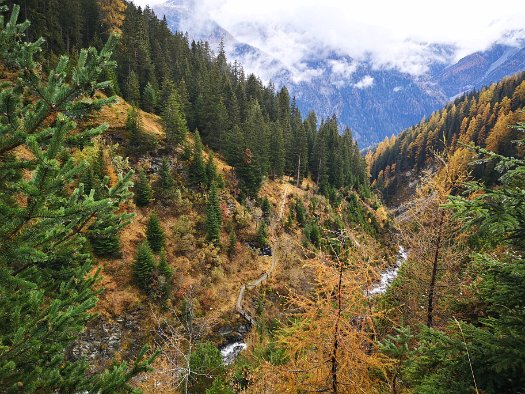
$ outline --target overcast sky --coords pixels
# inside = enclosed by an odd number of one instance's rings
[[[438,1],[406,0],[269,0],[261,1],[239,0],[195,0],[198,8],[197,15],[214,19],[239,40],[252,45],[283,61],[290,68],[305,73],[309,72],[306,62],[324,57],[328,52],[349,56],[357,60],[369,59],[377,67],[391,67],[415,75],[420,75],[427,71],[429,62],[437,60],[451,62],[473,52],[486,49],[495,42],[515,43],[519,39],[525,38],[525,0],[442,0]],[[432,44],[448,44],[453,48],[451,53],[436,53]],[[333,63],[333,71],[352,72],[352,64]],[[161,0],[134,0],[136,4],[146,5],[165,2]]]

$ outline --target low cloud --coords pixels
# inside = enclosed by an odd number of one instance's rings
[[[368,75],[364,77],[361,80],[354,84],[354,88],[355,87],[359,89],[364,89],[368,88],[372,86],[374,82],[374,78]]]
[[[196,9],[193,14],[202,20],[214,20],[233,35],[236,39],[258,48],[283,65],[292,73],[294,80],[299,81],[315,78],[320,72],[315,60],[334,58],[336,53],[338,60],[329,60],[324,65],[335,75],[333,84],[347,84],[360,62],[367,61],[376,69],[390,68],[415,76],[420,76],[428,72],[430,64],[437,62],[447,64],[452,63],[473,52],[487,49],[496,42],[517,45],[522,43],[525,38],[525,2],[521,0],[509,0],[499,7],[487,0],[475,1],[446,0],[427,2],[416,0],[402,0],[396,1],[370,0],[365,2],[353,0],[286,0],[247,1],[243,0],[190,0],[195,2]],[[254,59],[248,59],[255,61],[244,63],[248,72],[260,71],[249,67],[260,67]],[[133,0],[144,4],[149,0]],[[178,3],[189,0],[174,0]]]

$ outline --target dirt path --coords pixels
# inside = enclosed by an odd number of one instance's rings
[[[257,278],[242,285],[236,303],[236,311],[252,325],[255,325],[255,320],[242,306],[246,290],[252,289],[263,283],[272,274],[275,269],[276,263],[277,261],[278,243],[276,231],[278,225],[283,217],[288,191],[288,185],[285,185],[279,213],[277,219],[273,221],[270,229],[272,249],[272,259],[270,269]]]

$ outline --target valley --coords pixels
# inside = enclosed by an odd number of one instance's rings
[[[524,388],[524,315],[525,75],[520,46],[497,44],[453,62],[431,64],[427,74],[418,78],[394,68],[378,68],[371,58],[359,61],[328,49],[307,67],[323,71],[306,82],[270,55],[238,39],[201,10],[199,2],[178,0],[143,8],[123,0],[73,0],[69,2],[24,0],[0,2],[0,322],[0,393],[169,393],[222,394],[245,393],[512,393]],[[278,72],[273,84],[243,68],[247,53]],[[334,79],[338,61],[350,68],[342,85]],[[448,57],[451,47],[428,45],[428,49]],[[207,29],[190,23],[203,18]]]

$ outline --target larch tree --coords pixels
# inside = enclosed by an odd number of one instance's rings
[[[103,22],[107,29],[108,33],[115,33],[119,34],[122,32],[121,30],[125,17],[124,13],[127,7],[127,3],[123,0],[99,0],[97,1],[102,14],[102,18]]]
[[[453,154],[436,155],[436,159],[441,167],[437,174],[427,176],[418,189],[415,197],[409,204],[406,211],[396,219],[401,229],[400,242],[409,252],[408,260],[400,272],[399,295],[405,297],[400,302],[405,304],[406,319],[415,323],[424,323],[429,327],[442,324],[448,320],[443,314],[447,308],[442,304],[452,297],[458,297],[458,286],[468,250],[460,235],[461,225],[451,217],[450,212],[443,207],[449,197],[458,192],[461,184],[468,176],[467,167],[469,156],[468,151],[462,149]],[[420,314],[424,310],[424,317]]]
[[[93,258],[87,246],[86,230],[110,214],[115,220],[111,226],[120,227],[128,223],[129,217],[118,213],[121,204],[130,198],[131,173],[122,175],[103,199],[95,200],[92,192],[76,182],[86,167],[85,163],[76,161],[70,153],[70,149],[80,149],[106,130],[108,125],[84,129],[75,122],[95,109],[113,102],[115,98],[95,99],[93,93],[98,89],[104,89],[109,83],[98,82],[104,70],[115,65],[111,60],[114,39],[110,40],[100,52],[92,48],[81,51],[75,63],[65,55],[47,75],[42,74],[42,65],[34,60],[41,49],[42,38],[31,44],[23,41],[30,22],[17,23],[20,6],[14,6],[10,18],[0,17],[0,60],[17,78],[1,81],[0,98],[0,208],[2,215],[0,226],[0,319],[4,324],[0,324],[0,387],[8,392],[131,392],[128,382],[134,375],[148,368],[148,361],[143,362],[143,351],[134,365],[118,364],[101,374],[88,374],[86,362],[69,360],[66,354],[72,343],[85,328],[97,300],[95,287],[98,277],[92,275]],[[0,12],[5,13],[7,8],[0,4]],[[28,153],[19,155],[21,149]]]
[[[277,335],[277,342],[280,349],[284,350],[286,362],[281,365],[275,365],[265,362],[256,372],[251,392],[319,392],[344,393],[371,392],[381,384],[382,373],[389,360],[374,350],[375,325],[373,319],[381,314],[371,310],[364,289],[366,285],[367,269],[362,256],[346,237],[342,236],[332,239],[325,239],[325,245],[333,245],[324,252],[320,252],[313,258],[305,262],[304,269],[313,273],[315,280],[313,290],[307,294],[291,293],[288,301],[291,313],[289,323],[280,329]]]

